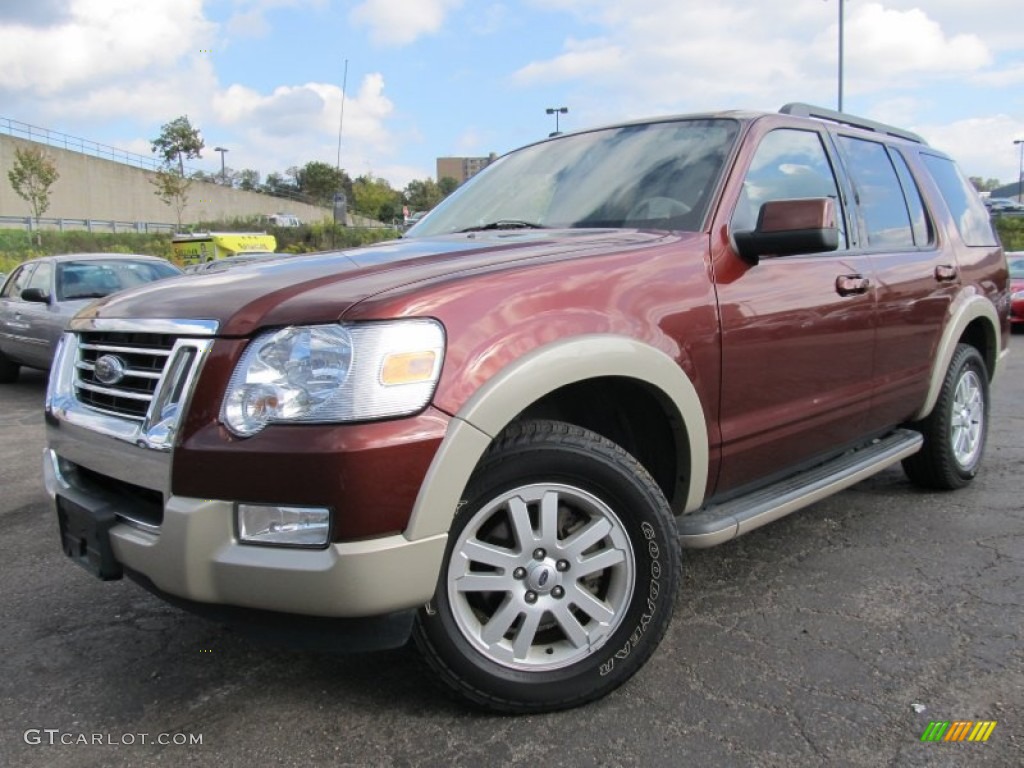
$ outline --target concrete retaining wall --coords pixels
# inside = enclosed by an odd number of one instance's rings
[[[154,194],[155,188],[150,182],[156,173],[113,161],[0,134],[0,216],[30,216],[31,210],[28,203],[16,195],[8,179],[17,148],[34,146],[42,148],[55,159],[60,177],[50,189],[50,206],[44,216],[50,218],[110,220],[175,224],[176,213]],[[331,210],[258,193],[233,189],[206,182],[195,181],[189,192],[189,202],[182,216],[183,225],[281,212],[294,214],[306,223],[332,217]]]

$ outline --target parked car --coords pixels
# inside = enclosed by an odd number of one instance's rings
[[[430,211],[417,211],[410,214],[405,220],[403,224],[404,229],[410,229],[421,221]]]
[[[1006,198],[993,198],[989,197],[983,201],[990,212],[995,213],[1015,213],[1024,212],[1024,204],[1012,199]]]
[[[1010,318],[1012,326],[1015,330],[1024,329],[1024,251],[1007,253],[1011,283],[1011,295]]]
[[[49,368],[59,339],[69,319],[89,303],[112,293],[180,274],[180,270],[161,258],[139,255],[101,254],[68,254],[34,259],[23,263],[13,270],[0,291],[0,383],[10,383],[16,380],[21,366],[45,370]]]
[[[780,113],[728,112],[650,119],[549,138],[502,156],[443,201],[405,239],[237,270],[230,278],[205,274],[107,298],[73,320],[50,378],[44,472],[67,555],[100,579],[128,576],[172,602],[235,623],[276,621],[295,637],[326,627],[332,647],[365,650],[414,642],[445,686],[481,707],[511,713],[572,707],[604,695],[631,677],[654,652],[670,621],[681,576],[680,548],[720,545],[899,463],[913,483],[938,490],[965,487],[981,469],[989,419],[989,387],[1009,342],[1007,261],[975,189],[949,157],[909,131],[806,105],[787,105]]]
[[[293,214],[279,213],[268,215],[264,217],[267,223],[272,226],[292,228],[301,226],[302,222],[299,217]]]
[[[184,268],[184,272],[188,274],[198,274],[222,272],[247,264],[260,263],[288,257],[288,254],[269,252],[256,252],[236,255],[190,265]]]

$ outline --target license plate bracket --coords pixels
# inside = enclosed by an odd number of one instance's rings
[[[58,496],[56,504],[63,552],[74,562],[101,580],[116,580],[123,577],[123,568],[114,556],[110,540],[109,531],[117,521],[115,512],[108,507],[95,510],[88,509],[64,497]]]

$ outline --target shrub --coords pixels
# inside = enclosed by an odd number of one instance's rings
[[[1017,216],[999,215],[994,218],[996,229],[1006,251],[1020,251],[1024,250],[1024,216]]]

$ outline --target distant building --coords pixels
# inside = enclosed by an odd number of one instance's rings
[[[447,177],[453,178],[460,184],[473,176],[496,159],[497,155],[492,152],[488,157],[437,157],[437,180]]]

